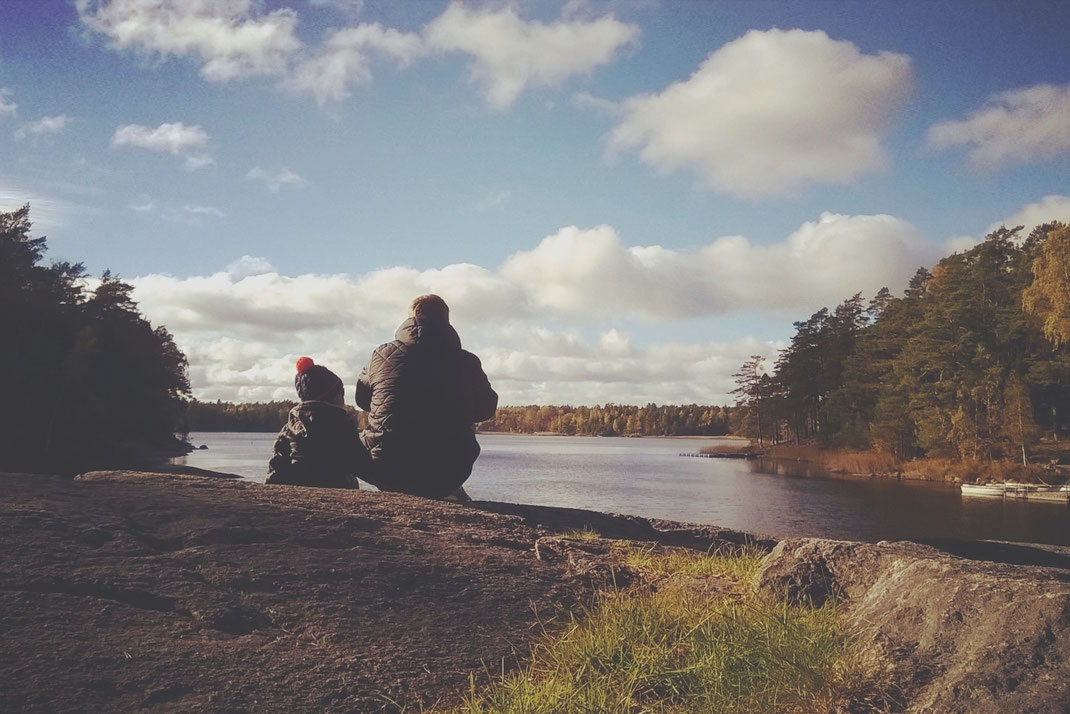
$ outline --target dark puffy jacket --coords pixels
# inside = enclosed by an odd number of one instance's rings
[[[475,438],[473,424],[494,416],[498,398],[476,356],[462,349],[458,334],[446,321],[410,318],[398,328],[395,340],[375,349],[357,384],[356,404],[368,412],[368,427],[362,435],[373,461],[373,482],[383,490],[398,491],[428,497],[442,497],[451,493],[467,479],[480,450]]]
[[[358,488],[356,476],[364,476],[370,471],[370,458],[361,441],[358,428],[344,409],[329,403],[318,401],[303,401],[290,410],[287,423],[280,432],[274,445],[274,451],[269,463],[267,483],[307,486],[345,488]]]

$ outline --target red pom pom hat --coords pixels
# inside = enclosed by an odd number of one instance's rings
[[[298,395],[302,401],[331,401],[336,394],[344,391],[343,383],[340,378],[328,369],[320,365],[316,365],[311,357],[303,356],[296,361],[297,373],[295,377],[295,387]]]

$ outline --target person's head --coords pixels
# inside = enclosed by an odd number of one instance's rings
[[[296,365],[295,387],[299,398],[303,401],[321,401],[331,403],[337,406],[344,406],[344,387],[340,378],[328,369],[315,363],[311,358],[303,356],[297,360]]]
[[[426,320],[434,320],[449,323],[449,308],[445,301],[437,295],[433,294],[426,294],[418,297],[414,299],[410,307],[409,316]]]

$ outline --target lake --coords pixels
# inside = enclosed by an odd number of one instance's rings
[[[956,486],[875,478],[823,478],[785,473],[782,465],[735,459],[686,458],[679,455],[717,441],[698,438],[611,438],[482,434],[478,438],[483,451],[465,488],[476,499],[579,508],[714,525],[778,537],[807,536],[869,541],[952,537],[1070,545],[1070,508],[1060,504],[962,497]],[[196,467],[237,474],[249,480],[263,482],[274,433],[190,433],[192,444],[209,446],[174,461]]]

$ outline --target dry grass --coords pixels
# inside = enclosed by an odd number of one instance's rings
[[[831,472],[885,476],[901,475],[905,479],[938,482],[977,482],[981,483],[1007,481],[1036,482],[1060,478],[1045,465],[1033,464],[1025,466],[1015,460],[987,461],[963,460],[943,458],[925,458],[902,462],[890,454],[874,451],[862,451],[842,449],[822,449],[815,445],[788,445],[774,446],[768,454],[771,458],[785,460],[814,463]]]
[[[904,477],[930,481],[981,483],[1011,481],[1036,482],[1039,476],[1043,476],[1042,467],[1032,466],[1027,467],[1017,462],[1001,461],[984,462],[970,460],[962,461],[946,459],[919,459],[904,465]]]
[[[698,453],[707,454],[730,454],[747,453],[755,451],[755,446],[751,443],[744,444],[742,443],[734,443],[730,444],[721,444],[710,446],[705,446],[700,449]]]
[[[848,628],[835,607],[798,607],[767,599],[752,591],[730,597],[683,588],[665,587],[611,592],[557,637],[548,637],[536,646],[531,663],[520,671],[503,675],[485,689],[474,686],[462,705],[449,711],[453,714],[682,714],[701,711],[740,714],[871,712],[888,710],[890,685],[883,665],[866,655],[865,638]],[[637,551],[633,556],[645,568],[749,578],[758,560],[757,551],[742,550],[710,555]]]

